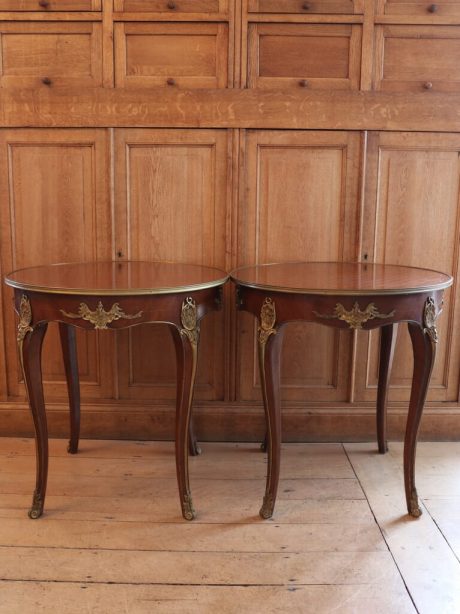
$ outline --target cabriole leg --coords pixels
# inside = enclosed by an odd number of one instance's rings
[[[189,482],[189,469],[188,464],[191,410],[196,372],[199,335],[199,324],[197,318],[196,304],[192,298],[186,298],[182,305],[181,320],[183,328],[179,329],[172,327],[173,336],[176,352],[177,378],[176,422],[175,435],[176,467],[179,493],[183,517],[187,520],[192,520],[195,516]]]
[[[387,440],[387,429],[386,425],[387,419],[387,403],[388,399],[389,383],[394,355],[395,345],[397,334],[398,324],[390,324],[380,328],[380,354],[377,399],[377,409],[376,418],[378,450],[381,454],[385,453],[388,449]]]
[[[23,337],[18,333],[18,340],[19,352],[24,378],[35,430],[36,460],[36,484],[31,508],[29,512],[29,517],[35,519],[41,516],[43,512],[46,491],[48,470],[48,433],[42,381],[41,354],[43,341],[47,328],[47,323],[41,323],[27,331]]]
[[[415,483],[415,464],[416,448],[418,432],[435,357],[436,342],[426,329],[415,323],[408,323],[413,348],[414,360],[414,369],[404,445],[404,475],[407,506],[409,514],[416,517],[420,516],[422,512],[418,502],[418,498]]]
[[[60,338],[66,377],[67,387],[69,400],[70,422],[70,438],[68,446],[68,452],[72,454],[77,453],[80,433],[80,394],[76,340],[76,328],[65,323],[59,322],[59,328]]]
[[[259,513],[262,518],[266,519],[272,516],[276,499],[279,480],[281,444],[281,418],[280,395],[280,356],[282,344],[283,331],[281,327],[275,328],[276,318],[275,304],[271,298],[266,298],[261,308],[260,323],[258,330],[258,351],[261,385],[267,428],[265,443],[268,456],[266,487],[262,506]]]

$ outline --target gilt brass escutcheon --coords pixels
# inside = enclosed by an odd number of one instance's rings
[[[440,314],[441,310],[438,311],[433,298],[429,297],[426,301],[424,307],[423,321],[424,327],[424,332],[429,335],[432,342],[437,343],[439,339],[437,330],[436,325],[436,320]]]
[[[276,329],[274,328],[276,321],[276,310],[274,302],[271,298],[267,297],[264,302],[261,308],[260,319],[260,325],[258,328],[258,335],[259,343],[263,345],[267,343],[268,339],[272,334],[276,334]]]
[[[196,303],[192,297],[188,297],[182,302],[181,313],[181,321],[183,328],[180,330],[181,334],[187,336],[193,346],[197,346],[199,338],[199,330],[197,312]]]
[[[23,341],[27,333],[33,331],[33,327],[31,325],[32,319],[32,315],[31,306],[28,298],[25,294],[21,298],[19,309],[19,320],[17,336],[17,342],[21,344]]]
[[[380,319],[385,319],[393,317],[396,311],[394,310],[387,314],[381,314],[375,304],[370,302],[364,310],[360,309],[359,305],[356,301],[351,310],[346,310],[342,304],[338,303],[336,305],[333,314],[321,314],[315,311],[312,312],[318,317],[325,319],[338,319],[347,322],[351,329],[362,329],[362,325],[369,320],[377,318]]]
[[[132,315],[127,314],[120,308],[119,303],[114,303],[109,311],[104,310],[103,304],[100,300],[96,308],[93,312],[85,303],[80,303],[79,309],[77,314],[65,311],[61,309],[60,311],[64,316],[75,319],[82,319],[88,321],[94,325],[95,329],[107,329],[109,324],[114,321],[121,319],[125,319],[130,320],[142,317],[142,311]]]

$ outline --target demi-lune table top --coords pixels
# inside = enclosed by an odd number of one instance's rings
[[[449,287],[454,280],[451,276],[434,270],[395,265],[358,263],[322,262],[293,262],[289,263],[278,263],[241,267],[231,272],[230,276],[237,285],[278,292],[343,296],[350,295],[383,295],[416,293],[433,290],[438,290]]]
[[[161,262],[127,261],[108,262],[66,263],[31,267],[14,271],[6,276],[5,281],[9,286],[28,291],[56,294],[99,295],[143,295],[187,292],[215,287],[225,283],[228,276],[224,271],[210,267],[190,264]]]

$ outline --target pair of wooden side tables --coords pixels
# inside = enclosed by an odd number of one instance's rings
[[[123,261],[49,265],[18,270],[5,277],[5,283],[14,288],[15,309],[19,317],[17,339],[21,364],[34,423],[37,458],[36,469],[36,484],[29,516],[36,519],[43,514],[48,472],[48,431],[42,381],[41,350],[48,323],[55,320],[59,325],[69,397],[70,415],[69,453],[77,453],[80,427],[80,402],[75,327],[87,329],[120,329],[147,323],[163,323],[169,327],[174,341],[177,365],[177,386],[175,448],[177,476],[182,516],[189,521],[195,517],[189,481],[188,455],[198,453],[191,425],[191,410],[198,353],[200,321],[208,312],[221,308],[222,288],[229,278],[235,283],[238,308],[252,313],[259,321],[257,337],[262,391],[267,423],[266,448],[269,455],[265,494],[259,515],[269,519],[273,514],[279,479],[281,439],[280,376],[280,355],[285,325],[291,321],[304,321],[353,330],[381,328],[379,375],[377,402],[377,435],[379,452],[386,452],[386,410],[390,372],[398,322],[407,322],[413,347],[414,367],[404,446],[404,479],[408,513],[415,517],[421,515],[414,478],[417,435],[433,365],[438,338],[436,321],[442,309],[442,292],[454,282],[451,276],[435,271],[410,267],[361,263],[292,263],[251,266],[237,269],[228,276],[224,271],[208,267],[176,263]]]

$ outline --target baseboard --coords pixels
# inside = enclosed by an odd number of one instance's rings
[[[283,407],[283,440],[293,442],[369,441],[375,439],[375,409],[371,404],[357,406]],[[153,440],[170,440],[174,438],[175,410],[172,405],[131,405],[118,403],[114,404],[83,405],[82,410],[81,437],[86,438]],[[263,407],[257,405],[223,404],[197,405],[194,409],[194,422],[198,439],[202,441],[261,441],[265,430]],[[419,438],[423,440],[460,440],[460,407],[433,405],[425,407]],[[33,423],[27,404],[0,403],[0,436],[25,437],[33,436]],[[50,437],[68,438],[68,410],[64,403],[48,405],[47,411],[48,425]],[[388,439],[401,440],[404,436],[407,408],[404,404],[396,404],[388,408]]]

